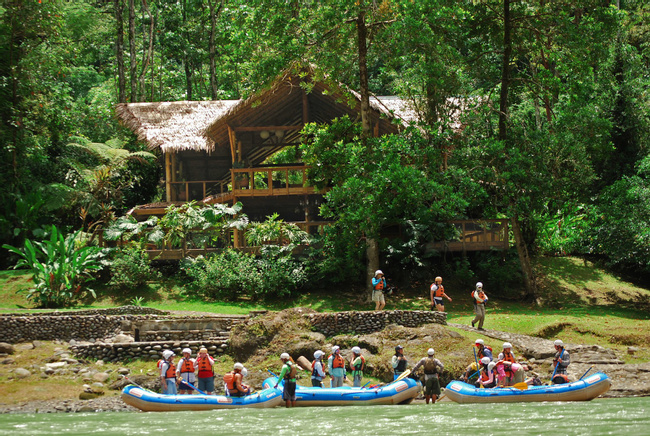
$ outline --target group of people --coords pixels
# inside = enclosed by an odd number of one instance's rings
[[[468,366],[460,379],[467,382],[475,375],[478,375],[477,381],[473,383],[476,387],[487,388],[517,386],[521,383],[532,384],[540,384],[539,377],[532,377],[525,380],[525,371],[530,369],[529,365],[518,363],[512,351],[512,344],[508,342],[503,343],[501,351],[495,360],[493,357],[492,348],[485,344],[483,339],[476,339],[475,344],[475,361]],[[553,343],[556,351],[553,362],[554,369],[551,382],[555,384],[568,383],[567,368],[570,362],[570,357],[562,341],[558,339]]]
[[[204,347],[201,347],[196,358],[191,357],[192,350],[186,347],[182,351],[183,356],[179,361],[177,366],[174,362],[175,354],[172,350],[165,350],[162,354],[162,359],[158,362],[158,366],[163,393],[174,395],[178,393],[183,394],[191,394],[195,389],[198,380],[198,389],[203,392],[211,395],[214,390],[214,370],[213,372],[214,359],[208,354],[208,350]]]

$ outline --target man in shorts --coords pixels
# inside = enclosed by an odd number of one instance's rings
[[[213,369],[214,359],[210,356],[209,356],[207,348],[203,347],[199,350],[199,353],[196,359],[195,365],[198,370],[197,378],[198,382],[198,389],[210,395],[214,392],[214,373]]]
[[[429,404],[429,401],[436,402],[438,397],[441,393],[439,379],[439,375],[444,368],[444,366],[441,361],[434,357],[435,352],[433,348],[428,349],[428,356],[423,358],[413,367],[412,372],[415,373],[418,368],[422,367],[424,372],[425,398],[426,404]]]
[[[372,280],[373,291],[372,294],[372,301],[376,303],[375,311],[383,310],[385,306],[385,300],[384,291],[387,286],[382,270],[377,270],[373,279]]]

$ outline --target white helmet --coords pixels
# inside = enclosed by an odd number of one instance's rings
[[[512,348],[512,344],[508,342],[505,342],[503,345],[503,349],[510,349]]]
[[[340,350],[340,347],[336,345],[332,346],[332,350],[331,348],[333,354]]]
[[[563,341],[558,339],[554,341],[554,345],[557,346],[564,347]]]
[[[314,352],[314,358],[317,359],[321,358],[324,354],[324,352],[320,350],[318,350]]]
[[[280,359],[283,360],[289,360],[290,358],[289,354],[285,352],[280,355]]]
[[[488,365],[488,371],[489,371],[493,370],[496,365],[496,362],[490,362]]]
[[[478,339],[475,341],[475,345],[484,345],[484,340],[482,339]]]
[[[429,356],[433,356],[435,354],[435,350],[433,348],[429,348],[427,352],[427,353]]]
[[[477,282],[476,284],[476,288],[478,289],[483,287],[483,286],[482,282]]]
[[[375,273],[375,277],[376,277],[381,274],[382,276],[383,274],[384,273],[380,270],[376,270]]]
[[[248,374],[248,372],[246,368],[244,368],[246,367],[242,368],[241,373],[243,377],[246,377]]]
[[[175,355],[175,353],[171,350],[166,350],[164,351],[163,351],[162,355],[165,360],[169,359],[170,357]]]
[[[359,355],[361,354],[361,350],[360,347],[356,346],[351,349],[351,351],[355,354]]]
[[[190,348],[184,348],[182,351],[182,353],[187,353],[191,354],[192,352]]]
[[[483,357],[480,362],[484,365],[488,365],[491,361],[492,360],[488,357]]]
[[[234,364],[234,369],[239,370],[243,370],[244,368],[243,364],[242,364],[238,362]]]

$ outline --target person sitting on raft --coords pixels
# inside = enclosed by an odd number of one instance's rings
[[[496,365],[496,362],[492,362],[489,358],[483,357],[480,362],[481,366],[478,380],[475,383],[475,387],[479,388],[494,388],[497,384],[497,380],[496,375],[494,369]]]
[[[244,368],[243,364],[239,363],[235,363],[232,371],[224,375],[223,379],[226,386],[227,391],[227,395],[234,397],[242,397],[250,394],[250,388],[246,385],[242,383],[243,379],[243,375],[242,372]]]
[[[484,344],[484,339],[478,339],[475,341],[476,353],[476,359],[479,361],[485,357],[489,358],[491,362],[492,358],[493,360],[492,348]],[[471,375],[476,373],[479,369],[476,364],[476,362],[472,362],[466,369],[465,373],[459,378],[463,381],[467,381]]]
[[[512,352],[512,344],[506,341],[503,345],[503,351],[498,355],[497,368],[497,373],[501,376],[499,386],[510,386],[524,381],[524,369],[516,360],[514,355]]]
[[[567,372],[567,368],[570,363],[570,356],[568,351],[566,351],[564,346],[563,341],[558,339],[554,343],[554,347],[556,351],[553,361],[554,371],[554,375],[551,381],[554,384],[561,384],[569,382]]]

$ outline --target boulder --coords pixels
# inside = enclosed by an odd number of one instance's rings
[[[26,351],[31,350],[35,348],[33,344],[31,343],[21,343],[23,344],[18,344],[14,346],[15,350],[18,351]]]
[[[30,376],[31,374],[32,373],[28,370],[23,368],[17,368],[13,371],[17,378],[25,378]]]
[[[14,354],[15,351],[14,346],[8,343],[2,342],[0,342],[0,353],[9,354]]]
[[[116,343],[131,343],[135,341],[133,337],[129,335],[123,334],[118,334],[113,338],[113,342]]]
[[[94,374],[92,378],[94,380],[102,383],[107,381],[110,376],[109,374],[103,372],[99,372],[95,374]]]

